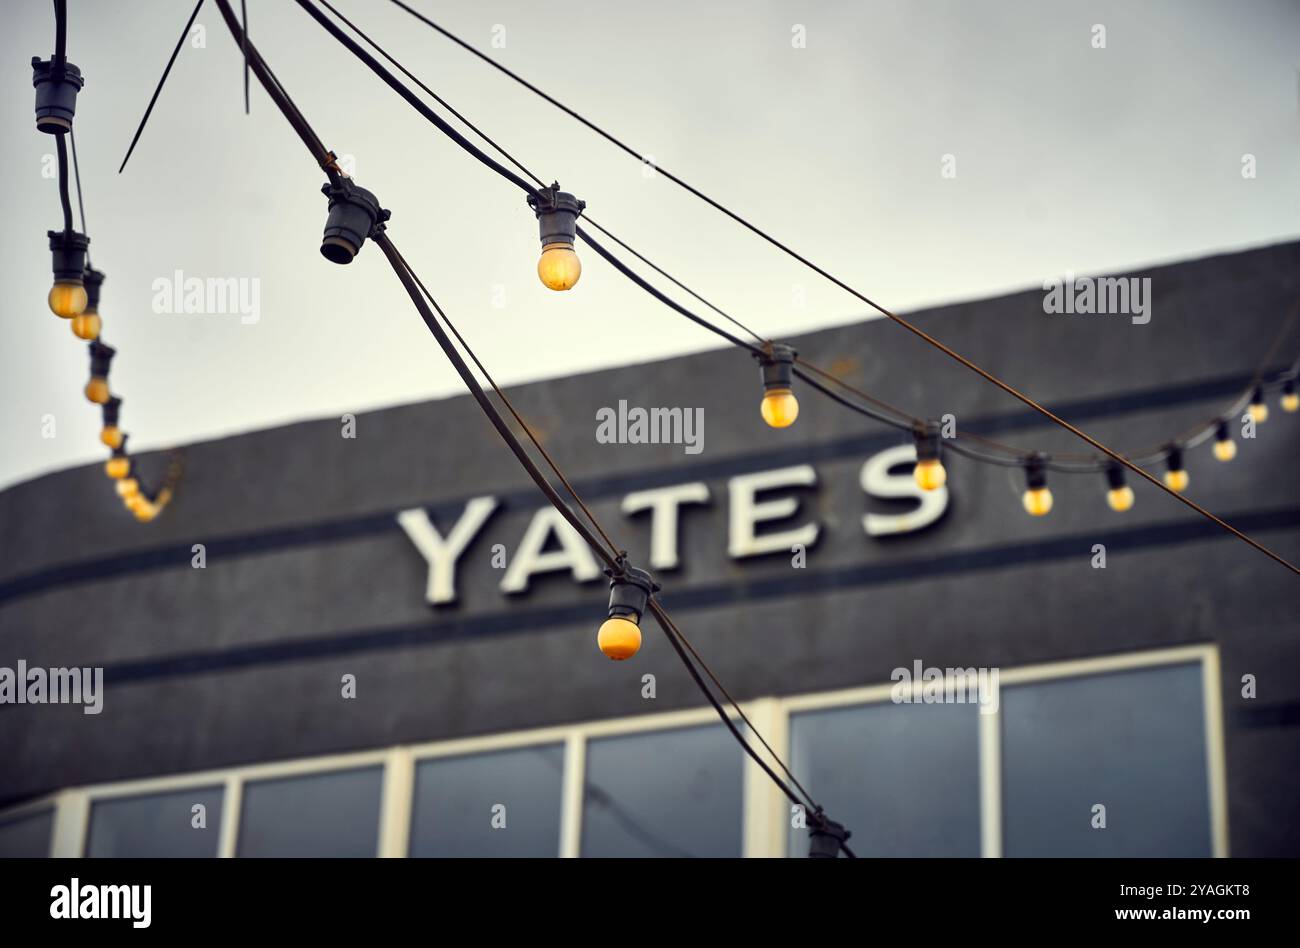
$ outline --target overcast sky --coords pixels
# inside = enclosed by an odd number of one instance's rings
[[[412,0],[408,2],[887,305],[901,310],[1039,285],[1051,275],[1117,270],[1294,238],[1300,231],[1300,4],[1293,0],[1101,2],[666,0],[649,3]],[[332,266],[317,253],[325,217],[323,176],[254,81],[251,117],[243,115],[241,59],[211,0],[197,19],[206,34],[185,45],[126,173],[115,172],[190,7],[188,0],[70,0],[69,57],[87,76],[75,119],[93,260],[108,276],[102,300],[105,339],[120,350],[111,375],[135,449],[159,448],[268,425],[453,394],[461,387],[377,250],[369,244],[352,267]],[[355,177],[393,211],[390,234],[501,382],[516,382],[714,347],[715,338],[656,304],[580,245],[585,274],[571,293],[551,293],[536,280],[537,226],[519,191],[461,152],[376,79],[290,0],[249,0],[250,35],[328,146],[355,159]],[[864,318],[862,307],[386,1],[338,0],[335,5],[523,162],[586,200],[594,218],[765,335],[778,336]],[[86,348],[44,304],[51,278],[45,231],[60,224],[56,182],[45,175],[54,140],[34,130],[30,56],[51,53],[54,15],[47,0],[24,0],[6,10],[0,92],[5,223],[1,228],[0,485],[101,457],[98,410],[85,403]],[[154,282],[183,276],[240,280],[259,289],[259,317],[156,313]],[[1244,154],[1255,155],[1257,177],[1242,178]],[[1105,49],[1094,48],[1094,24],[1105,26]],[[56,437],[42,437],[44,416],[54,416]],[[945,155],[955,159],[956,177],[943,177]]]

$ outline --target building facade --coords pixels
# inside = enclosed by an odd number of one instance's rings
[[[185,476],[166,516],[144,528],[120,508],[98,464],[45,476],[0,492],[0,669],[102,668],[98,704],[0,703],[0,855],[802,855],[808,843],[797,814],[738,748],[649,619],[639,655],[614,664],[594,644],[607,601],[606,579],[528,480],[467,396],[264,430],[187,447]],[[1040,518],[1022,510],[1023,472],[947,455],[948,487],[924,496],[911,485],[911,440],[802,389],[796,425],[773,431],[759,419],[759,373],[748,354],[733,348],[514,387],[510,397],[633,562],[651,569],[678,624],[826,812],[849,826],[859,855],[1300,855],[1300,588],[1293,574],[1146,484],[1126,514],[1106,507],[1104,475],[1050,476],[1056,507]],[[917,324],[1119,450],[1160,442],[1227,408],[1247,387],[1300,293],[1300,242],[1150,268],[1149,319],[1045,312],[1043,289],[923,311]],[[1087,448],[888,321],[867,321],[790,339],[806,358],[917,416],[953,415],[958,428],[1053,453]],[[1300,420],[1272,405],[1272,415],[1226,464],[1203,445],[1187,451],[1188,496],[1292,561],[1300,559]],[[636,411],[659,408],[693,421],[681,443],[606,443],[635,440]],[[927,670],[974,669],[981,701],[929,691]],[[1297,332],[1264,368],[1280,370],[1297,356]]]

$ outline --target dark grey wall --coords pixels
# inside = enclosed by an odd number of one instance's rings
[[[644,651],[631,663],[611,664],[593,646],[605,599],[603,585],[547,576],[524,597],[504,598],[488,558],[495,542],[513,550],[540,499],[467,396],[360,415],[355,440],[341,439],[338,419],[323,419],[191,446],[178,498],[160,521],[142,528],[121,509],[98,465],[53,474],[0,493],[0,665],[105,665],[109,682],[103,715],[84,716],[77,707],[0,707],[0,802],[63,786],[693,706],[700,700],[669,648],[648,628]],[[859,519],[869,509],[884,509],[857,486],[863,461],[902,438],[806,391],[798,424],[778,433],[759,420],[757,368],[744,352],[727,350],[518,387],[511,396],[635,561],[646,558],[648,523],[618,512],[629,490],[699,479],[709,483],[713,503],[682,518],[683,569],[661,577],[680,624],[738,698],[878,683],[900,664],[1008,666],[1184,643],[1216,642],[1223,651],[1232,852],[1239,855],[1300,854],[1299,586],[1293,575],[1148,486],[1136,485],[1137,507],[1123,516],[1106,509],[1102,477],[1053,478],[1056,510],[1039,520],[1021,512],[1019,473],[949,458],[952,507],[938,526],[885,541],[865,537]],[[1153,320],[1141,327],[1122,317],[1044,315],[1040,290],[920,312],[918,324],[1120,449],[1161,439],[1219,410],[1242,388],[1300,291],[1300,242],[1141,271],[1153,280]],[[1079,445],[896,326],[877,320],[794,339],[805,356],[917,415],[957,414],[961,426],[1001,426],[1008,441],[1071,452]],[[1300,417],[1275,412],[1232,464],[1218,464],[1204,446],[1188,456],[1192,497],[1293,560],[1300,558],[1300,504],[1295,495]],[[736,563],[726,556],[727,477],[808,461],[819,471],[800,512],[824,527],[806,570],[792,570],[787,556]],[[427,504],[444,528],[467,498],[488,492],[505,501],[461,563],[459,604],[433,611],[423,603],[426,566],[392,518],[398,509]],[[704,407],[705,452],[689,457],[678,447],[597,445],[595,411],[625,398],[631,405]],[[1236,683],[1246,672],[1259,676],[1259,698],[1245,702]],[[1089,551],[1099,541],[1109,548],[1109,568],[1092,570]],[[358,676],[358,700],[339,698],[341,674]],[[658,676],[658,700],[640,699],[640,675]],[[190,568],[191,544],[207,544],[207,569]],[[1296,356],[1299,332],[1276,358],[1278,366]]]

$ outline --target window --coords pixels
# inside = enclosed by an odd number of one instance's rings
[[[806,855],[807,830],[792,828],[790,803],[735,743],[709,706],[685,710],[217,771],[68,790],[0,814],[0,856],[496,856],[501,857]],[[990,671],[978,698],[943,692],[944,703],[893,703],[891,684],[747,701],[746,712],[819,803],[854,833],[850,844],[860,856],[1227,856],[1225,757],[1217,650],[1198,645]],[[195,805],[206,808],[206,829],[192,828]]]
[[[874,856],[979,856],[981,851],[979,799],[978,706],[974,704],[895,704],[889,702],[793,714],[790,723],[790,767],[828,813],[854,832],[849,844],[857,852]],[[809,843],[806,829],[790,829],[788,855],[806,857]]]
[[[1183,664],[1002,688],[1003,835],[1005,856],[1057,856],[1182,857],[1212,855],[1201,665]],[[1102,812],[1093,809],[1104,805],[1105,829],[1094,826]]]
[[[367,857],[377,855],[382,769],[374,767],[255,781],[245,784],[237,853],[241,856],[304,857]]]
[[[422,760],[416,765],[409,856],[440,856],[554,857],[559,854],[564,747],[560,743],[486,753]]]
[[[223,795],[222,787],[210,786],[141,796],[112,798],[95,801],[92,805],[85,855],[93,857],[215,857],[218,853]],[[195,807],[203,807],[199,821]],[[205,825],[195,827],[196,820]]]
[[[589,742],[583,791],[582,856],[741,856],[742,818],[742,751],[725,728],[715,725],[601,738]]]
[[[25,815],[6,818],[0,816],[0,858],[31,858],[48,856],[53,828],[54,809],[46,809]]]

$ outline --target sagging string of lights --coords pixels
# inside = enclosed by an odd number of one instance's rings
[[[794,376],[833,400],[878,421],[913,434],[919,454],[914,476],[921,488],[934,491],[947,482],[940,455],[946,449],[976,461],[1024,468],[1026,486],[1021,503],[1028,514],[1044,517],[1053,507],[1052,495],[1046,481],[1046,473],[1105,473],[1107,505],[1119,513],[1131,508],[1136,498],[1125,480],[1130,469],[1297,574],[1298,568],[1182,495],[1189,481],[1182,453],[1208,429],[1216,431],[1216,458],[1228,461],[1236,452],[1226,423],[1236,409],[1208,419],[1183,438],[1171,440],[1144,456],[1118,454],[893,314],[879,306],[675,176],[665,175],[891,318],[1104,453],[1080,461],[967,435],[939,440],[936,421],[917,418],[867,395],[801,359],[790,346],[765,340],[591,220],[584,219],[682,289],[755,337],[759,344],[752,345],[681,306],[644,280],[576,224],[586,204],[554,183],[550,187],[415,76],[327,1],[321,3],[388,61],[536,183],[536,188],[470,143],[307,0],[297,0],[302,8],[419,112],[474,157],[526,192],[528,203],[540,220],[542,250],[537,269],[544,286],[561,291],[574,287],[582,269],[572,245],[578,236],[623,274],[671,308],[738,346],[748,349],[760,362],[764,391],[760,409],[766,423],[777,428],[792,425],[799,411],[791,382]],[[1260,379],[1272,348],[1249,394],[1249,416],[1254,425],[1267,418],[1264,391],[1281,387],[1283,410],[1296,410],[1295,366],[1266,383]],[[635,151],[399,1],[398,5],[628,151]],[[813,373],[884,411],[847,400],[811,377]],[[1138,464],[1162,462],[1168,467],[1159,481]],[[1000,452],[993,456],[974,444]]]
[[[227,0],[216,0],[220,13],[239,44],[248,67],[331,180],[323,189],[328,198],[327,220],[320,253],[333,263],[350,264],[368,237],[381,248],[420,315],[492,425],[545,496],[605,564],[610,581],[609,607],[597,639],[606,655],[620,659],[631,657],[640,648],[640,624],[646,612],[652,614],[694,681],[740,745],[791,802],[807,809],[812,856],[855,855],[846,842],[851,833],[826,815],[751,722],[670,617],[656,595],[660,588],[648,573],[629,564],[626,553],[617,549],[547,452],[546,453],[479,360],[396,248],[387,232],[388,214],[372,193],[356,185],[337,166],[333,153],[326,149],[243,30]],[[577,516],[538,467],[485,392],[441,324],[451,330],[585,514],[592,527]],[[751,745],[700,674],[707,675],[786,776],[788,784]]]
[[[90,365],[84,395],[88,401],[100,407],[102,426],[98,439],[112,452],[104,468],[124,506],[141,522],[152,522],[170,503],[183,470],[183,458],[178,452],[171,456],[164,476],[156,490],[146,486],[127,448],[128,435],[120,427],[123,399],[110,391],[109,372],[116,350],[101,339],[102,319],[98,309],[105,273],[92,267],[73,125],[77,95],[84,86],[82,72],[66,56],[67,24],[66,0],[54,0],[56,31],[55,49],[49,60],[32,57],[36,123],[37,130],[54,136],[58,166],[58,183],[64,228],[47,232],[52,256],[53,284],[46,300],[54,315],[69,320],[73,335],[88,342]],[[70,197],[69,173],[69,144],[82,230],[75,230]]]

